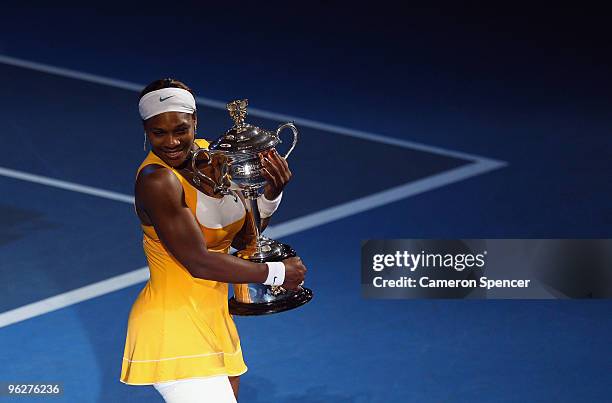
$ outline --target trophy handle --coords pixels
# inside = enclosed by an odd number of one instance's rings
[[[298,131],[296,127],[293,123],[285,123],[278,127],[276,131],[276,135],[280,140],[280,133],[283,129],[288,128],[290,128],[293,133],[293,139],[291,147],[283,158],[287,159],[295,147],[297,143],[298,137]]]
[[[191,163],[193,172],[193,180],[196,185],[200,185],[202,179],[206,180],[213,187],[216,193],[219,185],[211,178],[199,171],[196,166],[197,160],[198,155],[202,153],[202,154],[206,155],[207,159],[207,165],[212,165],[212,157],[211,152],[203,148],[201,148],[196,151],[193,154]]]

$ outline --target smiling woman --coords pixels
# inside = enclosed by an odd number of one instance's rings
[[[189,151],[186,146],[193,147],[197,122],[196,105],[192,92],[186,85],[179,81],[171,79],[156,80],[146,87],[140,94],[139,109],[142,118],[145,131],[145,141],[148,139],[154,150],[162,151],[160,157],[172,166],[178,161],[183,163]]]
[[[213,402],[237,402],[239,378],[247,369],[243,360],[239,337],[227,305],[228,283],[261,283],[295,289],[304,279],[306,269],[298,257],[284,259],[281,272],[265,263],[253,263],[228,254],[231,245],[240,250],[254,235],[245,218],[245,209],[237,193],[222,194],[214,184],[194,180],[192,159],[195,151],[208,146],[207,141],[195,138],[197,121],[195,100],[191,91],[184,83],[171,79],[154,81],[141,92],[139,107],[146,137],[152,148],[138,170],[135,187],[135,206],[143,232],[143,245],[150,269],[150,279],[137,298],[130,313],[122,367],[121,382],[133,385],[154,385],[168,403],[200,401],[204,395]],[[275,151],[261,156],[267,182],[265,194],[278,195],[291,176],[287,163]],[[224,178],[222,165],[210,154],[213,163],[206,163],[199,171],[217,183]]]

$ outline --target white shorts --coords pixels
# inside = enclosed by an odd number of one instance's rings
[[[227,376],[216,376],[205,378],[192,378],[181,380],[158,383],[153,385],[157,391],[161,394],[166,403],[203,403],[207,402],[216,403],[237,403],[231,385]]]

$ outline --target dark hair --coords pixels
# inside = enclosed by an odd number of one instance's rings
[[[152,82],[145,87],[141,92],[139,96],[139,99],[146,94],[150,92],[165,88],[180,88],[189,91],[195,98],[195,95],[191,89],[187,85],[180,81],[172,78],[166,78],[162,79],[159,79]]]

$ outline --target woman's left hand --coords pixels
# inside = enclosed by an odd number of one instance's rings
[[[279,155],[275,148],[261,153],[259,155],[262,166],[262,175],[266,178],[267,182],[264,188],[264,194],[267,200],[273,200],[277,198],[291,178],[292,174],[285,159]]]

